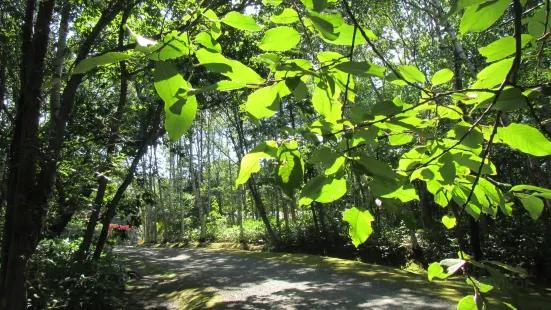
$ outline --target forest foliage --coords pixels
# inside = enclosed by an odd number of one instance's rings
[[[68,261],[101,260],[113,227],[139,226],[142,242],[216,239],[267,242],[276,250],[292,248],[310,232],[326,255],[330,243],[337,253],[351,243],[356,249],[369,242],[380,251],[395,240],[407,239],[411,257],[427,267],[429,281],[462,274],[474,292],[459,301],[458,309],[487,308],[487,295],[498,288],[511,296],[504,304],[513,309],[520,304],[520,294],[505,283],[518,278],[551,279],[551,218],[549,213],[551,136],[549,100],[550,63],[547,42],[551,34],[549,1],[512,0],[390,1],[303,0],[142,2],[122,0],[88,5],[80,1],[28,1],[24,4],[6,4],[2,14],[1,123],[5,129],[0,142],[1,160],[2,264],[0,306],[16,308],[25,302],[26,268],[40,241],[61,236],[82,237]],[[526,241],[526,251],[513,245]],[[25,17],[21,27],[16,18]]]

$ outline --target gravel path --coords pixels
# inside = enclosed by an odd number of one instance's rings
[[[158,271],[181,275],[178,281],[171,283],[155,283],[155,276],[146,276],[142,281],[150,281],[155,291],[151,296],[137,296],[143,309],[179,309],[174,301],[163,300],[161,295],[191,287],[205,288],[214,295],[219,303],[216,308],[245,309],[353,309],[357,308],[380,309],[455,309],[455,305],[447,301],[433,297],[420,295],[407,289],[394,287],[390,284],[363,276],[357,276],[352,274],[308,267],[296,264],[283,263],[238,255],[221,251],[171,248],[117,248],[115,252],[134,261],[141,261]]]

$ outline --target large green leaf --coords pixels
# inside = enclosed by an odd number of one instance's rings
[[[390,181],[395,181],[397,178],[397,176],[390,166],[372,157],[364,155],[360,155],[356,162],[359,164],[360,171],[368,175],[372,176],[376,176],[383,179]]]
[[[271,16],[270,20],[275,23],[280,24],[291,24],[300,20],[297,12],[293,9],[289,8],[286,8],[281,11]]]
[[[351,46],[353,41],[355,46],[361,45],[367,42],[358,29],[356,32],[355,39],[353,40],[354,34],[354,25],[344,24],[335,29],[335,31],[338,35],[337,39],[331,40],[327,39],[322,36],[321,39],[326,42],[335,45],[344,45]],[[378,38],[371,30],[363,29],[369,39],[374,39],[374,40]]]
[[[333,23],[333,20],[329,19],[327,15],[322,15],[315,12],[308,12],[308,17],[310,21],[313,26],[319,33],[321,37],[327,40],[332,41],[338,39],[338,34],[336,31],[337,26]]]
[[[327,122],[334,122],[341,119],[342,113],[342,104],[338,100],[338,92],[327,83],[321,81],[317,83],[312,96],[312,103],[315,110],[320,114],[324,116]]]
[[[468,32],[480,32],[485,30],[495,23],[504,13],[511,3],[511,0],[492,0],[473,6],[467,8],[461,20],[460,27],[460,31],[463,35]]]
[[[536,156],[546,156],[551,155],[551,142],[538,130],[528,125],[513,123],[506,127],[498,128],[495,143],[503,143],[524,153]]]
[[[451,9],[449,13],[449,15],[453,14],[465,8],[479,4],[489,1],[490,0],[460,0],[456,1],[452,1]]]
[[[341,170],[341,169],[345,163],[346,158],[337,153],[332,152],[328,147],[322,147],[315,151],[308,162],[311,164],[321,163],[325,169],[325,175],[331,175],[336,173]]]
[[[506,112],[527,108],[527,98],[523,95],[521,90],[515,87],[511,87],[507,86],[501,93],[496,102],[492,108],[494,110],[498,110]],[[495,95],[492,96],[484,100],[477,105],[474,109],[482,108],[485,109],[493,103],[495,99]]]
[[[478,308],[476,303],[475,296],[471,295],[469,295],[464,297],[459,301],[459,302],[457,306],[457,310],[477,310],[480,308]]]
[[[174,31],[169,34],[165,36],[161,42],[154,46],[150,48],[152,52],[149,56],[150,59],[157,61],[161,60],[163,61],[171,59],[175,59],[190,54],[190,43],[187,34]]]
[[[262,3],[266,5],[267,4],[273,5],[276,6],[280,5],[283,1],[284,0],[262,0]]]
[[[432,86],[435,86],[440,85],[446,83],[451,80],[454,76],[454,74],[451,70],[447,69],[442,69],[434,74],[431,81]]]
[[[201,32],[196,36],[195,41],[203,46],[210,51],[213,52],[221,53],[222,51],[221,45],[212,37],[212,35],[205,32]]]
[[[225,15],[225,17],[220,21],[226,24],[237,29],[256,32],[257,31],[261,31],[263,28],[257,24],[253,18],[249,16],[242,14],[238,12],[232,11]]]
[[[417,82],[421,83],[425,83],[426,76],[425,78],[425,76],[422,72],[421,73],[417,67],[410,65],[402,65],[398,67],[398,69],[403,78],[407,81],[412,83]]]
[[[236,186],[246,183],[250,177],[252,173],[260,172],[260,165],[259,160],[266,158],[275,158],[277,155],[278,146],[277,142],[273,141],[268,141],[262,143],[256,147],[243,157],[241,161],[239,175],[236,181]]]
[[[300,42],[301,36],[296,30],[291,27],[285,26],[280,26],[282,27],[273,28],[267,31],[264,36],[262,40],[259,44],[259,48],[265,51],[285,51],[289,50],[293,48]]]
[[[485,57],[487,62],[493,62],[508,57],[516,52],[515,38],[512,36],[507,36],[493,42],[487,46],[479,49],[480,54]],[[523,47],[531,41],[533,37],[527,34],[522,34],[521,39],[521,46]]]
[[[545,33],[546,18],[547,16],[546,7],[542,6],[529,20],[528,25],[528,33],[534,37],[542,37]],[[550,31],[549,25],[551,25],[551,15],[549,15],[547,23],[547,31]]]
[[[352,243],[357,247],[361,244],[365,242],[369,237],[373,231],[371,224],[374,220],[374,218],[368,210],[363,211],[357,208],[358,207],[353,207],[343,212],[343,220],[349,223],[350,227],[349,230],[349,234],[352,239]]]
[[[234,60],[228,59],[219,53],[209,51],[205,49],[200,49],[195,54],[200,64],[206,67],[209,71],[223,74],[235,82],[239,82],[249,84],[259,84],[264,82],[264,79],[258,75],[255,71],[238,61]]]
[[[491,88],[495,86],[500,85],[505,79],[513,64],[514,58],[508,58],[492,64],[488,66],[478,73],[477,78],[477,82],[472,85],[472,88]]]
[[[409,202],[415,200],[419,201],[420,200],[418,195],[414,187],[409,184],[407,184],[387,194],[381,195],[382,198],[397,199],[401,201],[403,203]]]
[[[350,61],[344,62],[339,64],[334,67],[339,70],[356,76],[365,77],[373,76],[376,77],[384,78],[384,73],[386,68],[377,65],[369,62],[360,62]]]
[[[98,56],[85,59],[79,62],[76,67],[71,74],[83,74],[92,69],[98,66],[115,63],[125,60],[129,59],[131,57],[128,54],[119,52],[111,52]]]
[[[544,205],[543,201],[539,198],[538,197],[521,194],[516,194],[516,195],[520,200],[524,207],[529,213],[531,217],[533,220],[537,220],[543,211]]]
[[[303,181],[304,169],[304,163],[300,153],[298,150],[298,145],[296,141],[283,142],[277,152],[278,165],[276,171],[276,181],[283,191],[288,197],[293,198],[293,193],[295,189],[299,188]]]
[[[245,104],[245,110],[253,117],[258,120],[271,117],[279,110],[280,106],[280,88],[286,82],[280,82],[278,84],[261,88],[250,94]]]
[[[443,267],[437,262],[433,262],[435,263],[430,264],[427,271],[428,280],[432,282],[433,278],[438,277],[445,272],[444,271]]]
[[[448,131],[448,136],[459,140],[463,138],[461,145],[472,149],[475,154],[480,154],[482,150],[482,146],[484,141],[484,137],[481,131],[476,127],[469,131],[472,125],[465,122],[461,122],[454,127],[449,133]]]
[[[315,201],[322,203],[329,203],[339,199],[347,193],[347,183],[345,178],[340,179],[323,175],[319,175],[308,182],[303,188],[300,195],[299,205],[308,205]]]
[[[181,89],[190,88],[191,86],[178,72],[171,64],[165,62],[159,61],[156,65],[154,73],[154,85],[157,92],[164,102],[165,120],[165,128],[171,140],[176,141],[189,129],[195,117],[197,109],[197,104],[195,96],[191,96],[184,98],[176,96]]]
[[[442,217],[442,222],[445,226],[447,229],[451,229],[455,227],[457,223],[457,221],[455,217],[450,217],[446,215]]]

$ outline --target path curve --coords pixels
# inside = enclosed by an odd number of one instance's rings
[[[421,294],[364,276],[288,263],[277,262],[220,251],[210,250],[167,248],[116,248],[115,252],[131,260],[146,263],[146,269],[155,269],[157,273],[180,275],[175,283],[156,283],[153,275],[146,275],[142,281],[151,281],[154,292],[149,296],[136,296],[143,309],[178,309],[177,303],[169,301],[162,302],[158,300],[174,291],[192,287],[206,289],[216,297],[217,309],[455,309],[455,305],[449,301]]]

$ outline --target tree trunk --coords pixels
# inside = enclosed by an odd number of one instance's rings
[[[120,61],[120,73],[121,77],[119,102],[108,132],[108,138],[105,161],[99,170],[100,174],[98,182],[99,184],[94,203],[94,208],[90,216],[82,242],[76,255],[76,260],[82,261],[87,257],[92,241],[94,233],[99,217],[100,212],[102,207],[109,179],[106,175],[113,167],[112,158],[116,150],[116,141],[122,117],[124,113],[128,89],[128,81],[125,61]],[[119,36],[118,43],[119,47],[123,45],[124,41],[124,25],[130,14],[130,8],[123,13],[122,22],[119,28]],[[53,118],[57,120],[57,116]]]
[[[126,190],[133,180],[137,166],[146,152],[149,146],[153,144],[158,138],[164,134],[164,129],[159,129],[160,120],[161,116],[162,104],[160,104],[156,111],[150,133],[143,141],[134,158],[126,176],[123,182],[119,187],[115,195],[108,205],[107,210],[102,222],[102,228],[96,247],[94,254],[94,259],[99,258],[105,245],[107,239],[109,226],[116,213],[116,209]]]
[[[27,304],[26,291],[26,272],[28,260],[36,248],[46,210],[46,205],[36,203],[34,194],[37,170],[38,150],[38,137],[41,102],[41,87],[44,76],[44,63],[49,43],[50,25],[52,18],[55,0],[42,0],[38,5],[38,11],[35,18],[36,0],[27,0],[22,30],[23,36],[20,97],[16,105],[16,114],[14,126],[14,136],[12,140],[10,151],[7,206],[5,218],[2,252],[2,264],[0,274],[0,309],[25,309]]]
[[[268,235],[272,244],[275,249],[279,249],[279,240],[277,236],[273,230],[270,222],[265,210],[265,208],[255,183],[254,180],[254,176],[251,176],[247,182],[250,191],[254,201],[256,209],[265,225]]]

